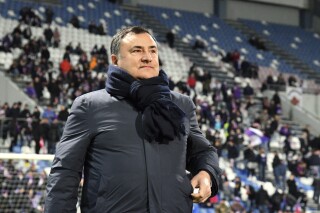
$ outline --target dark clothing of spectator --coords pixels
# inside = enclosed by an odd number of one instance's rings
[[[96,34],[97,34],[97,27],[95,23],[94,22],[90,22],[89,26],[88,24],[88,29],[89,33]]]
[[[50,126],[50,128],[48,134],[48,142],[47,146],[48,154],[55,154],[56,149],[56,145],[59,140],[60,140],[59,127],[58,122],[54,121]]]
[[[315,177],[313,182],[312,185],[314,188],[314,193],[313,198],[316,203],[319,202],[320,192],[320,177]]]
[[[197,39],[194,44],[193,47],[194,51],[196,49],[205,49],[206,47],[206,46],[203,40],[201,40]]]
[[[52,43],[53,33],[52,29],[49,27],[45,29],[43,35],[44,33],[44,35],[47,45],[51,46]]]
[[[69,51],[66,51],[63,56],[63,60],[67,60],[67,61],[71,62],[70,53]]]
[[[236,146],[232,145],[228,145],[227,147],[228,153],[228,158],[230,159],[234,159],[238,157],[239,156],[239,152]]]
[[[297,187],[296,182],[294,179],[289,179],[287,180],[288,190],[290,191],[287,191],[297,199],[301,196],[301,194]]]
[[[24,38],[29,40],[31,38],[32,34],[32,32],[30,26],[26,27],[23,31],[22,34],[24,37]]]
[[[97,34],[100,35],[106,35],[106,34],[103,24],[100,23],[97,27]]]
[[[7,52],[11,52],[10,48],[12,47],[12,36],[10,34],[6,34],[2,39],[0,50],[1,51]]]
[[[53,81],[49,82],[49,83],[47,87],[50,94],[50,103],[51,105],[55,105],[59,102],[59,98],[61,90],[57,82],[56,81]]]
[[[243,92],[244,96],[249,97],[254,95],[254,91],[252,87],[248,84],[247,85],[243,90]]]
[[[279,95],[277,92],[273,95],[272,99],[275,105],[281,104],[281,100]]]
[[[268,86],[273,85],[275,84],[274,80],[272,76],[273,75],[268,75],[266,81],[266,82]]]
[[[267,162],[267,157],[265,153],[259,153],[257,156],[257,161],[259,169],[259,173],[258,178],[260,181],[265,181],[265,173]]]
[[[260,50],[267,50],[267,49],[264,43],[260,38],[253,36],[249,38],[249,43],[253,46]]]
[[[70,24],[71,23],[73,27],[78,28],[76,29],[80,28],[80,23],[78,17],[75,15],[74,14],[70,20]]]
[[[239,197],[241,196],[240,192],[242,187],[242,183],[240,178],[236,178],[234,182],[235,183],[234,194],[235,197]]]
[[[310,145],[312,149],[320,150],[318,149],[320,149],[320,136],[319,136],[317,137],[316,137],[310,141]]]
[[[292,76],[289,76],[288,81],[289,86],[293,87],[297,87],[297,80],[294,76],[290,75]]]
[[[99,54],[99,50],[97,45],[94,45],[94,46],[91,51],[90,54],[93,55]]]
[[[98,51],[99,56],[100,55],[107,56],[107,50],[103,44]]]
[[[260,211],[258,212],[269,212],[267,211],[268,207],[267,207],[269,203],[269,196],[266,190],[264,190],[262,186],[261,186],[259,190],[256,194],[256,204],[259,208]]]
[[[60,121],[65,121],[63,122],[67,121],[67,119],[69,115],[69,113],[67,109],[65,109],[60,111],[59,110],[58,119]]]
[[[20,33],[16,33],[13,35],[12,42],[12,46],[10,47],[15,48],[20,48],[21,50],[22,46],[22,38]]]
[[[47,61],[50,59],[50,53],[48,49],[49,48],[43,47],[41,51],[41,59],[43,59]]]
[[[75,54],[80,55],[84,52],[82,48],[80,42],[76,47],[74,51]]]
[[[40,123],[39,119],[33,119],[32,124],[31,122],[32,130],[32,134],[33,138],[35,141],[35,153],[39,154],[40,150],[40,140],[41,136]]]
[[[48,6],[45,10],[45,20],[47,24],[51,24],[52,22],[53,16],[54,18],[54,13],[51,8],[48,8]]]
[[[169,31],[166,35],[166,39],[170,48],[173,48],[174,46],[175,35],[174,34],[172,31]]]
[[[271,212],[277,212],[281,210],[281,203],[283,199],[283,194],[280,194],[277,189],[276,192],[271,196],[270,201],[272,205]]]
[[[26,118],[31,117],[31,113],[29,109],[23,109],[20,113],[19,117],[22,118]]]
[[[37,81],[39,80],[35,80],[34,83],[34,88],[36,92],[37,98],[39,100],[41,100],[43,96],[43,89],[44,89],[42,84],[43,83],[39,81],[41,80]]]

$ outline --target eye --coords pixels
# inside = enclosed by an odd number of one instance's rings
[[[143,50],[139,49],[135,49],[131,52],[138,53],[142,51]]]
[[[157,50],[156,49],[152,49],[151,52],[151,53],[156,54],[157,52]]]

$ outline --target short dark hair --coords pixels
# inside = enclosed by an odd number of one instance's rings
[[[143,27],[139,26],[130,26],[132,27],[127,27],[122,29],[113,36],[110,47],[110,53],[116,55],[118,55],[120,51],[120,45],[121,41],[126,35],[130,33],[137,34],[148,33],[154,40],[157,44],[157,41],[153,35],[151,34],[149,30]]]

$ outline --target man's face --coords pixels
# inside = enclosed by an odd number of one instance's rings
[[[125,70],[132,76],[137,79],[145,79],[157,76],[159,75],[159,71],[158,50],[157,45],[153,38],[147,33],[138,34],[128,33],[122,40],[120,44],[120,52],[118,56],[112,54],[112,60],[113,64]]]

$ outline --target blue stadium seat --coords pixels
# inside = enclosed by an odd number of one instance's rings
[[[262,33],[268,31],[269,33],[268,38],[275,43],[285,50],[289,52],[305,62],[316,71],[320,72],[320,65],[313,62],[318,59],[320,43],[320,39],[318,35],[312,32],[309,32],[299,27],[286,25],[269,23],[257,21],[247,20],[240,20],[245,24],[259,33]]]

